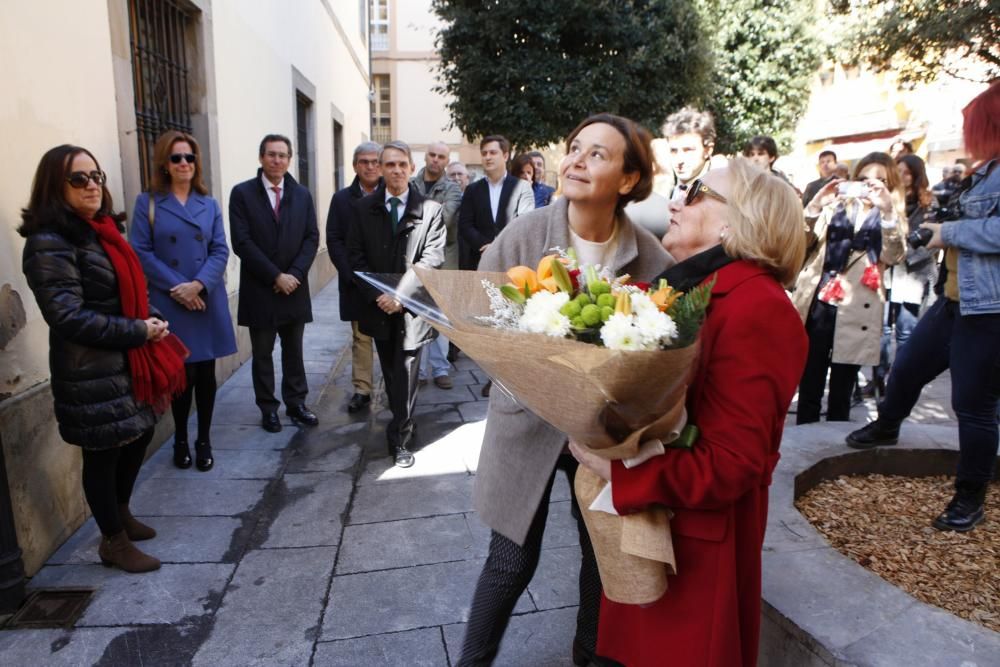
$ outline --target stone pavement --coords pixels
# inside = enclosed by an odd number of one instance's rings
[[[452,391],[423,386],[418,401],[419,448],[414,468],[396,470],[385,453],[384,427],[389,416],[383,396],[372,410],[351,416],[345,410],[350,391],[349,326],[339,321],[335,280],[314,299],[315,322],[306,328],[305,353],[311,404],[321,420],[316,429],[296,429],[286,418],[284,431],[273,435],[259,428],[248,363],[220,388],[212,433],[217,466],[208,473],[173,468],[169,442],[145,463],[133,500],[133,511],[159,530],[159,537],[140,546],[163,561],[162,570],[137,576],[101,566],[96,556],[99,532],[91,518],[63,545],[29,583],[29,588],[88,587],[97,591],[73,629],[0,630],[0,664],[7,666],[117,665],[294,666],[449,665],[456,662],[474,585],[487,550],[489,531],[472,512],[471,491],[487,404],[478,394],[485,377],[466,357],[459,358]],[[572,665],[568,655],[575,625],[578,552],[575,524],[569,514],[569,485],[558,475],[542,557],[535,580],[518,604],[496,665]]]

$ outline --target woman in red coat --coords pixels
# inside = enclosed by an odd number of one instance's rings
[[[631,469],[586,453],[570,443],[577,460],[612,482],[613,503],[620,514],[636,512],[652,505],[663,505],[675,512],[671,524],[678,573],[661,599],[648,606],[625,605],[602,599],[597,653],[631,667],[656,666],[755,666],[759,638],[761,558],[772,470],[777,462],[784,421],[806,359],[808,343],[801,321],[781,285],[793,283],[805,255],[802,211],[792,187],[738,158],[725,169],[710,171],[670,205],[671,221],[664,245],[680,263],[662,274],[675,288],[685,290],[717,276],[702,333],[702,354],[688,397],[689,418],[702,432],[692,450],[673,449]]]

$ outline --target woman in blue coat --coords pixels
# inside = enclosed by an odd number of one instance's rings
[[[174,444],[174,464],[183,470],[192,464],[187,436],[187,424],[193,397],[196,402],[198,418],[198,436],[194,446],[198,470],[209,471],[214,464],[210,441],[210,430],[216,391],[215,359],[237,352],[224,278],[229,253],[221,210],[203,182],[199,145],[192,136],[178,131],[169,131],[160,136],[154,148],[153,171],[150,177],[150,191],[137,197],[132,219],[131,242],[140,259],[148,280],[151,302],[171,324],[171,329],[191,351],[186,361],[187,389],[172,402],[172,411],[176,428]]]

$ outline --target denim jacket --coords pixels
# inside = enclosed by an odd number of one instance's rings
[[[943,223],[940,236],[945,244],[959,249],[959,273],[960,311],[962,315],[1000,313],[1000,164],[990,172],[990,167],[999,160],[995,159],[982,166],[971,176],[972,186],[960,196],[963,218],[956,221]]]

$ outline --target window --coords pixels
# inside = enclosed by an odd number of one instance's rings
[[[334,190],[341,190],[344,186],[344,162],[343,139],[343,125],[335,119],[333,122],[333,147],[334,153],[333,157],[334,171]]]
[[[389,49],[389,13],[388,0],[371,0],[372,4],[371,17],[371,49],[374,51],[384,51]]]
[[[193,16],[170,0],[128,0],[129,31],[133,75],[135,111],[141,183],[144,190],[148,185],[152,166],[153,150],[157,137],[165,131],[172,129],[192,133],[192,115],[187,44],[188,34],[193,25]]]
[[[296,95],[296,147],[298,172],[298,180],[301,185],[312,190],[311,156],[312,152],[311,121],[312,101],[299,91]]]
[[[390,77],[386,75],[373,75],[373,82],[374,93],[372,103],[372,127],[373,141],[383,144],[391,140],[392,135],[390,101]]]

